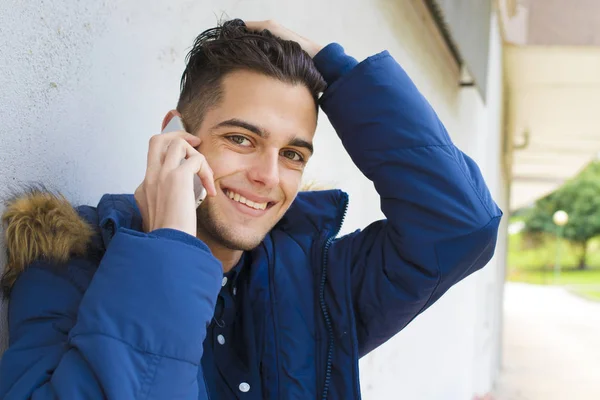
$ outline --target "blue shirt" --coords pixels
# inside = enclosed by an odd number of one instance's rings
[[[206,386],[211,400],[238,398],[243,399],[262,399],[259,374],[258,361],[256,357],[250,357],[256,350],[253,325],[250,319],[253,313],[243,313],[243,301],[245,293],[244,277],[250,267],[250,254],[244,253],[241,259],[233,269],[223,275],[222,286],[216,303],[214,316],[207,330],[207,335],[203,345],[202,367]]]

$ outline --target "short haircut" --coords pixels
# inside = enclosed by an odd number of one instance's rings
[[[199,129],[205,113],[220,102],[222,95],[221,83],[224,76],[234,71],[245,70],[261,73],[286,83],[303,85],[311,92],[318,110],[318,97],[325,89],[326,83],[314,64],[312,59],[297,42],[280,39],[267,30],[259,31],[250,31],[242,20],[234,19],[223,23],[219,26],[205,31],[197,37],[191,50],[186,57],[186,67],[181,79],[180,95],[177,108],[182,115],[188,131],[194,133]]]

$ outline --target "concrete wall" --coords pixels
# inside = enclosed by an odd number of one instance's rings
[[[0,127],[0,192],[17,183],[41,181],[65,193],[74,202],[95,204],[104,192],[132,192],[143,177],[148,136],[158,132],[164,113],[175,105],[185,54],[195,36],[223,15],[253,19],[274,18],[305,35],[323,43],[338,41],[359,60],[383,49],[390,49],[434,106],[459,146],[478,161],[495,196],[505,198],[500,167],[501,50],[497,22],[493,22],[488,100],[484,105],[474,88],[461,89],[457,86],[458,74],[436,36],[425,22],[418,1],[364,0],[247,1],[133,0],[25,2],[3,0],[0,4]],[[361,361],[364,399],[470,399],[473,393],[488,391],[498,368],[502,257],[496,257],[487,269],[465,280],[390,342]],[[307,172],[308,177],[346,189],[352,198],[343,234],[381,217],[378,199],[370,183],[360,175],[341,146],[326,118],[322,118],[314,145],[319,149]],[[504,240],[497,252],[504,253]]]

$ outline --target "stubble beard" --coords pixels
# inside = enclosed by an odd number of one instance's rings
[[[235,232],[235,228],[226,225],[219,213],[210,202],[205,202],[198,207],[196,214],[197,218],[197,229],[199,234],[208,236],[214,243],[231,250],[240,251],[250,251],[257,247],[263,240],[267,232],[261,235],[257,234],[250,236],[243,237]]]

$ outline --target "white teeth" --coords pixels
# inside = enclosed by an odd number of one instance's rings
[[[231,199],[238,202],[246,205],[250,207],[255,209],[262,210],[266,209],[267,203],[257,203],[247,199],[239,194],[233,192],[229,190],[227,190],[227,196]]]

